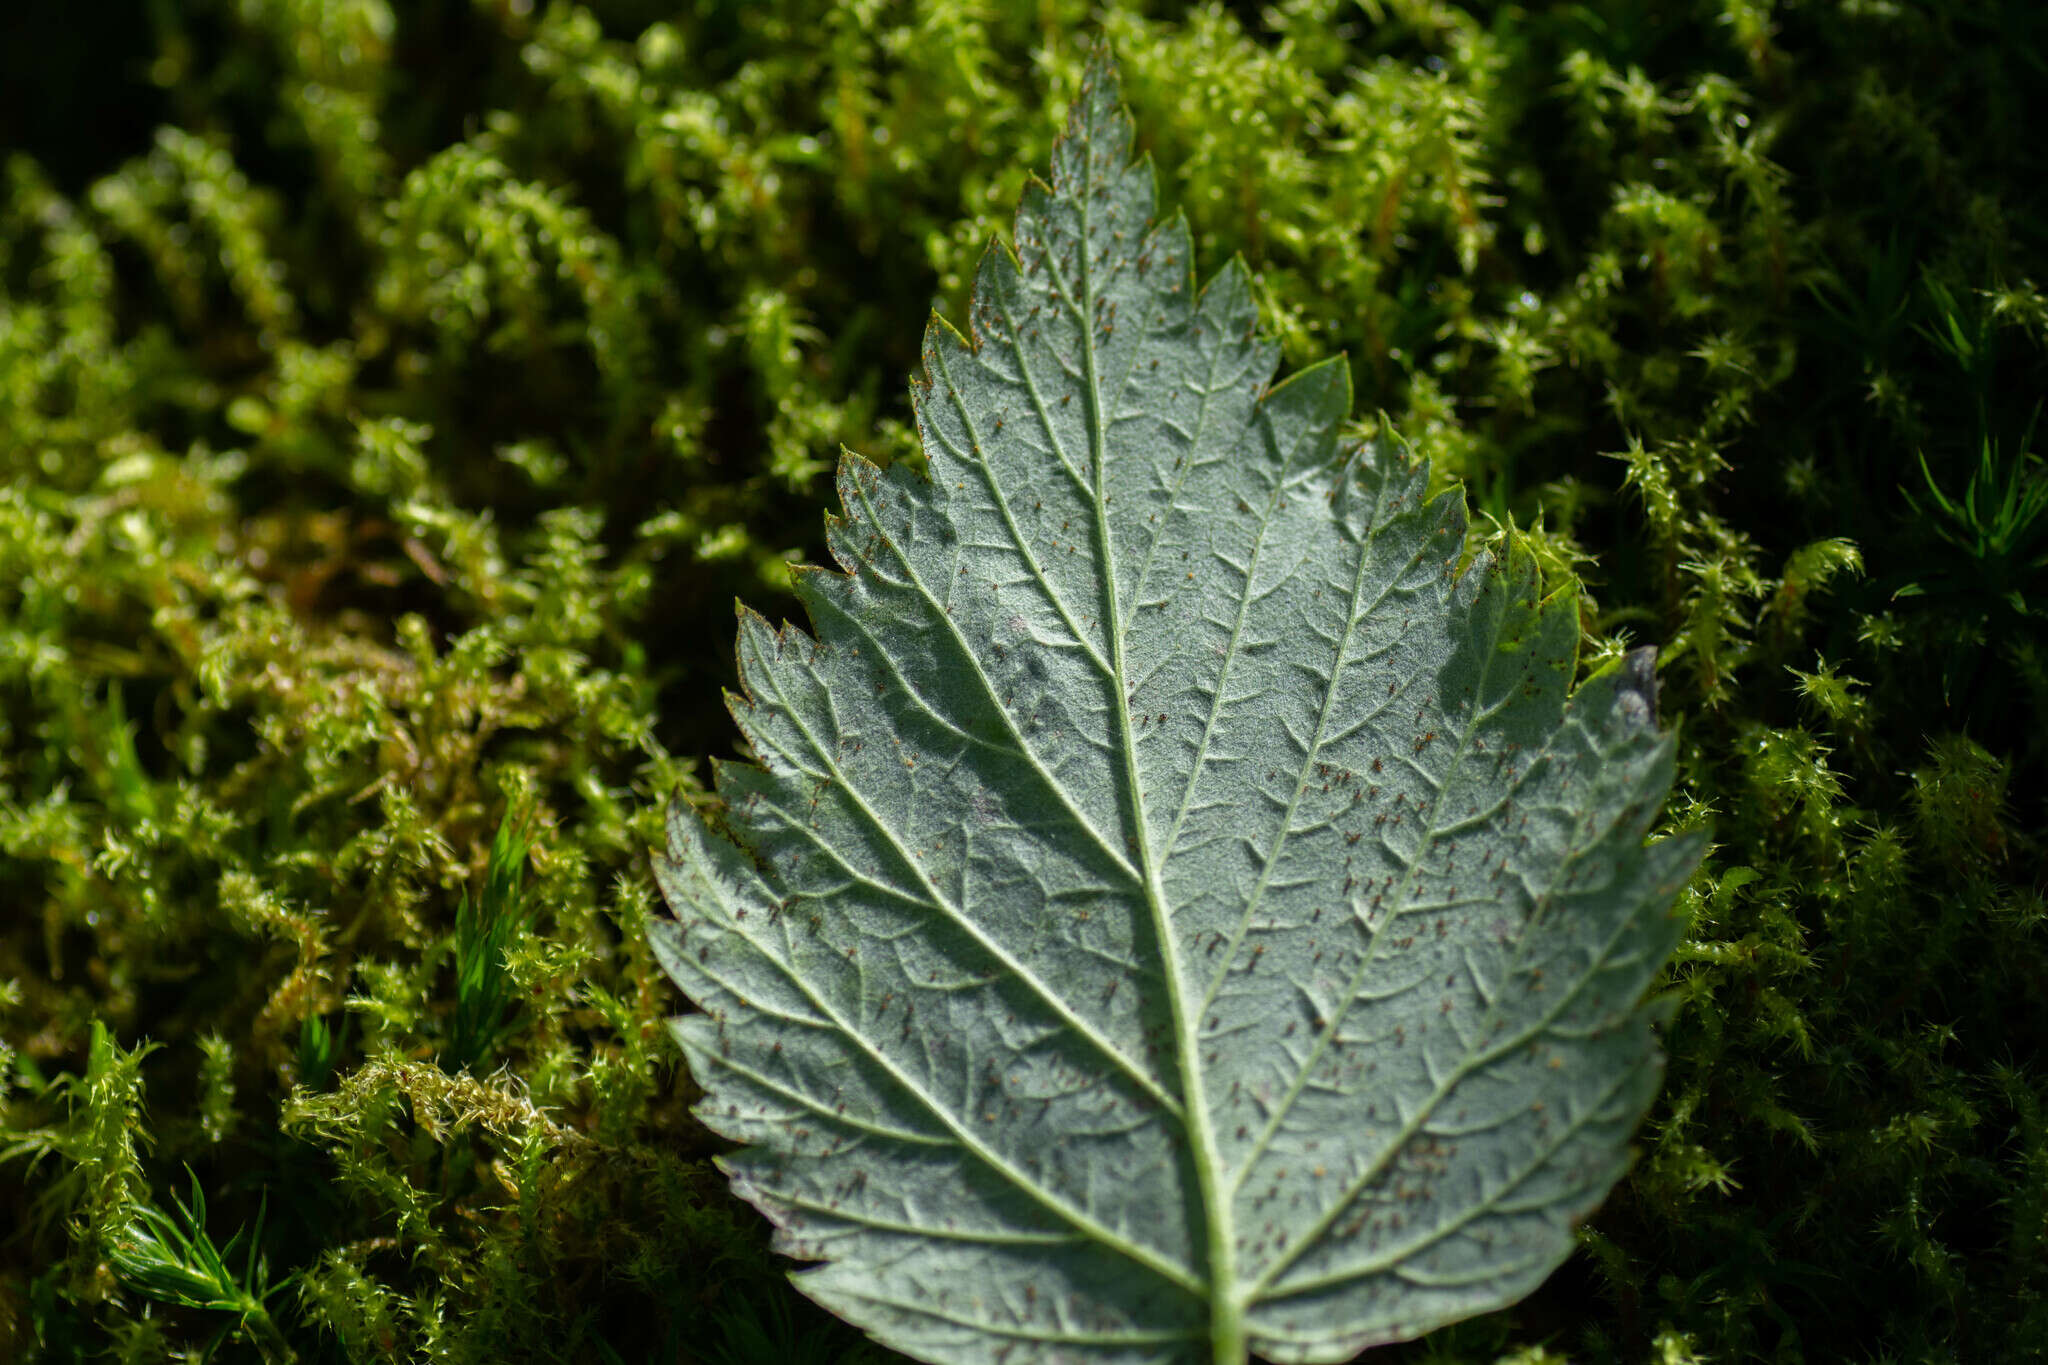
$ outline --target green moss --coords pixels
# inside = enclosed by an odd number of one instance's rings
[[[1268,6],[511,3],[207,0],[136,7],[117,40],[39,17],[1,47],[0,110],[25,129],[0,168],[0,925],[0,1228],[0,1355],[10,1359],[753,1361],[850,1358],[857,1341],[787,1290],[758,1221],[728,1199],[660,1019],[678,1007],[643,947],[660,810],[726,744],[731,599],[780,600],[794,558],[817,558],[837,447],[915,459],[905,385],[929,307],[958,313],[976,258],[1046,154],[1090,42],[1112,41],[1167,203],[1189,214],[1204,272],[1241,251],[1290,358],[1345,350],[1362,403],[1470,487],[1482,535],[1523,526],[1548,577],[1583,577],[1588,665],[1654,641],[1683,748],[1676,825],[1713,821],[1719,843],[1689,894],[1667,1083],[1635,1172],[1584,1233],[1585,1252],[1525,1305],[1392,1354],[1441,1361],[2023,1360],[2047,1347],[2043,810],[2048,758],[2048,488],[2034,418],[2048,363],[2047,165],[2026,113],[2048,42],[2039,5],[1738,0],[1555,7],[1281,0]]]

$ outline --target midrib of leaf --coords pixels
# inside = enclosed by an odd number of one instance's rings
[[[1200,1062],[1197,1012],[1191,1012],[1156,852],[1151,841],[1129,707],[1129,673],[1114,550],[1109,524],[1105,474],[1109,437],[1096,341],[1096,286],[1092,236],[1093,186],[1085,180],[1080,189],[1081,338],[1086,412],[1092,469],[1095,546],[1100,563],[1105,632],[1112,654],[1112,679],[1119,754],[1135,845],[1173,1023],[1187,1137],[1205,1219],[1211,1354],[1215,1365],[1241,1365],[1249,1359],[1243,1300],[1237,1291],[1232,1208],[1222,1189],[1223,1178]],[[1083,164],[1091,173],[1096,164],[1091,129]],[[1044,259],[1058,281],[1057,266],[1049,250]],[[1144,318],[1135,318],[1128,325],[1144,326]]]

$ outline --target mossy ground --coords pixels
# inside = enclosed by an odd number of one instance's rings
[[[1689,892],[1668,1078],[1633,1174],[1584,1232],[1584,1251],[1525,1305],[1387,1353],[1408,1362],[2016,1361],[2048,1354],[2048,933],[2042,831],[2048,824],[2048,490],[2035,423],[2048,372],[2048,151],[2033,103],[2048,75],[2048,9],[2028,0],[1604,0],[1568,7],[1321,0],[1218,6],[460,0],[156,0],[107,14],[28,4],[0,16],[0,1316],[3,1360],[825,1362],[869,1350],[787,1289],[758,1219],[726,1195],[662,1019],[679,1006],[643,945],[662,804],[701,797],[698,760],[727,750],[732,598],[788,613],[787,565],[817,557],[836,449],[914,459],[905,388],[929,307],[957,316],[975,259],[1046,154],[1092,43],[1110,40],[1167,201],[1191,216],[1205,273],[1242,251],[1291,362],[1346,350],[1362,405],[1430,455],[1496,523],[1532,527],[1548,573],[1584,578],[1589,662],[1653,641],[1684,750],[1674,826],[1712,819],[1718,844]]]

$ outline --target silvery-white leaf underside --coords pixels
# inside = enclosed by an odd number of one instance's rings
[[[1242,264],[1232,261],[1198,294],[1184,222],[1155,223],[1150,166],[1133,163],[1112,67],[1096,63],[1054,155],[1051,183],[1027,190],[1010,250],[992,246],[976,278],[969,338],[933,320],[914,397],[929,472],[844,458],[830,543],[841,570],[799,574],[810,633],[742,614],[734,714],[760,764],[721,766],[719,828],[678,807],[657,873],[677,919],[654,931],[661,962],[701,1012],[675,1021],[711,1128],[742,1145],[723,1162],[736,1190],[771,1218],[804,1292],[898,1351],[940,1362],[1332,1361],[1515,1301],[1567,1256],[1572,1230],[1617,1180],[1661,1066],[1642,996],[1677,939],[1670,904],[1702,852],[1698,836],[1644,844],[1672,777],[1671,743],[1656,731],[1653,661],[1634,657],[1571,692],[1578,626],[1570,594],[1542,598],[1528,553],[1482,554],[1458,572],[1467,520],[1459,492],[1427,497],[1428,469],[1392,444],[1347,442],[1347,368],[1325,361],[1278,382]]]

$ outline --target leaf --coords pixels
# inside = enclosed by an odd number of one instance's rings
[[[711,1129],[743,1145],[723,1162],[736,1192],[770,1216],[801,1290],[891,1347],[929,1361],[1330,1361],[1507,1304],[1541,1283],[1628,1162],[1627,1139],[1652,1098],[1661,1065],[1642,998],[1680,932],[1668,909],[1704,847],[1699,835],[1643,846],[1672,776],[1671,742],[1656,733],[1650,658],[1607,669],[1568,697],[1579,627],[1569,592],[1540,599],[1534,558],[1517,542],[1456,572],[1467,522],[1460,493],[1427,498],[1428,468],[1385,443],[1347,444],[1348,370],[1329,360],[1269,388],[1277,348],[1258,337],[1246,267],[1234,260],[1196,297],[1185,222],[1154,226],[1150,166],[1127,163],[1131,129],[1106,60],[1091,68],[1046,185],[1027,188],[1010,252],[992,245],[973,290],[971,341],[934,318],[914,395],[929,475],[845,455],[828,543],[844,574],[809,568],[796,578],[814,635],[741,611],[736,719],[761,766],[720,767],[721,830],[677,808],[657,876],[678,919],[653,931],[659,960],[702,1013],[674,1021]]]

